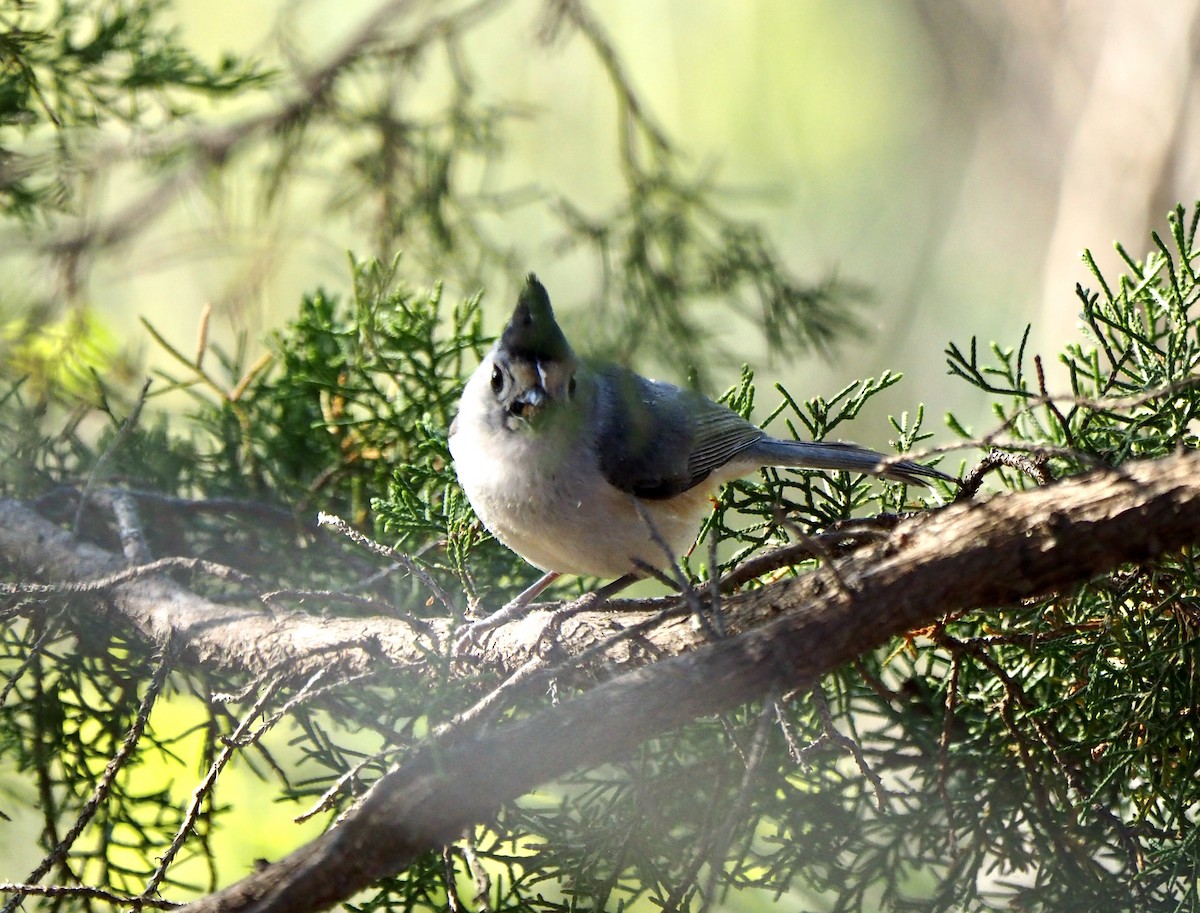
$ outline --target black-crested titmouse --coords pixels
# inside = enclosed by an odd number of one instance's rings
[[[731,410],[695,392],[645,378],[615,364],[594,363],[576,356],[556,322],[546,290],[530,273],[508,326],[468,381],[448,438],[458,478],[481,521],[501,542],[547,574],[504,609],[478,624],[489,627],[511,616],[561,573],[627,579],[637,576],[637,561],[662,569],[691,545],[716,487],[766,466],[851,470],[916,484],[924,478],[951,479],[941,472],[908,460],[896,460],[853,444],[775,439]]]

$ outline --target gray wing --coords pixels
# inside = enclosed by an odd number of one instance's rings
[[[765,433],[733,412],[699,394],[665,383],[648,380],[616,366],[605,368],[598,373],[597,440],[601,472],[612,486],[645,499],[667,499],[693,488],[743,450],[763,438]]]

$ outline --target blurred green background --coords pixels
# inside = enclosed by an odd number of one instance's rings
[[[986,420],[975,392],[946,379],[941,349],[972,335],[1014,346],[1032,323],[1032,351],[1051,354],[1076,332],[1074,282],[1091,282],[1077,255],[1090,246],[1108,268],[1112,240],[1144,238],[1148,227],[1162,227],[1168,206],[1195,196],[1195,166],[1189,157],[1193,69],[1189,46],[1195,3],[1129,4],[868,2],[665,0],[604,0],[593,7],[641,99],[695,172],[714,174],[728,208],[763,225],[796,276],[813,283],[832,276],[867,287],[873,300],[862,316],[868,334],[844,340],[831,356],[767,360],[761,342],[732,323],[738,354],[801,394],[831,393],[852,379],[890,369],[908,376],[885,402],[897,411],[927,402],[930,429],[947,410]],[[214,339],[255,338],[289,317],[306,289],[345,287],[347,251],[373,252],[371,214],[325,206],[345,175],[310,167],[270,209],[261,205],[262,161],[238,159],[215,180],[194,182],[123,243],[96,255],[83,284],[64,290],[54,267],[22,255],[19,237],[0,263],[9,297],[92,306],[126,351],[161,359],[136,321],[143,316],[188,351],[203,307],[212,304]],[[595,55],[573,33],[542,41],[546,9],[532,0],[496,4],[461,44],[480,99],[520,112],[500,125],[503,155],[459,180],[485,195],[560,194],[599,219],[619,194],[614,93]],[[271,104],[272,93],[335,50],[378,6],[369,2],[257,2],[181,0],[167,8],[186,42],[206,61],[232,50],[280,70],[275,85],[228,103],[223,98],[195,106],[200,122],[222,124]],[[599,281],[594,262],[556,246],[557,229],[540,205],[517,203],[486,223],[495,240],[515,248],[522,268],[538,271],[577,338],[589,318],[578,310]],[[113,211],[153,178],[131,161],[95,182],[89,190],[88,213]],[[447,68],[433,63],[395,90],[416,107],[445,93]],[[499,330],[510,303],[513,276],[484,274],[491,328]],[[416,285],[447,279],[450,295],[473,293],[410,259],[402,271]],[[889,429],[878,414],[864,418],[859,438],[879,444]],[[680,374],[668,358],[638,366],[649,373]],[[720,385],[736,380],[736,364],[712,371]],[[408,19],[428,14],[437,5],[408,4]]]

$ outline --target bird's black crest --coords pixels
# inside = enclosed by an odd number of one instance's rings
[[[530,273],[512,316],[501,337],[500,346],[514,356],[533,360],[548,359],[565,360],[573,357],[573,352],[555,319],[548,294],[535,275]]]

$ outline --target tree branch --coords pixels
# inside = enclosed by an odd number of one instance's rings
[[[530,788],[583,764],[595,764],[623,756],[647,738],[699,717],[724,711],[770,691],[808,688],[822,675],[893,636],[932,622],[949,611],[1011,604],[1078,584],[1125,563],[1153,558],[1200,541],[1200,455],[1189,454],[1102,471],[1037,490],[996,497],[983,504],[958,504],[905,523],[886,541],[838,563],[846,587],[832,587],[818,573],[777,583],[737,599],[780,616],[759,628],[625,674],[555,707],[499,728],[454,731],[426,745],[399,769],[383,777],[339,826],[284,859],[187,908],[192,913],[307,913],[325,908],[411,863],[416,856],[455,840],[467,824],[483,820]]]
[[[132,574],[121,556],[74,538],[69,531],[59,528],[16,500],[0,500],[0,559],[63,584],[77,584],[84,592],[93,590],[92,582],[119,581],[106,588],[108,602],[147,639],[161,646],[175,642],[186,657],[214,669],[246,671],[256,675],[285,671],[291,678],[305,678],[324,665],[346,676],[366,672],[384,662],[399,666],[423,665],[438,644],[401,620],[384,618],[324,618],[297,612],[277,613],[265,607],[248,607],[212,602],[161,575],[143,576]]]
[[[182,656],[213,670],[285,675],[290,680],[303,680],[322,667],[341,676],[359,675],[382,667],[425,667],[431,654],[447,650],[452,623],[447,619],[346,618],[211,602],[159,573],[174,567],[206,569],[194,558],[169,558],[131,569],[122,556],[77,539],[18,500],[0,499],[0,558],[52,582],[24,587],[32,596],[52,592],[99,593],[147,639],[161,646],[174,642],[182,651]],[[582,611],[560,622],[560,604],[550,604],[485,635],[459,658],[509,674],[545,653],[545,644],[551,640],[563,657],[596,651],[595,664],[608,669],[637,667],[653,659],[687,652],[705,641],[704,633],[693,628],[685,611],[654,621],[674,599],[610,600],[601,611]],[[747,602],[722,608],[731,632],[743,631],[765,620],[761,603]],[[642,624],[634,636],[613,638],[614,633]]]

